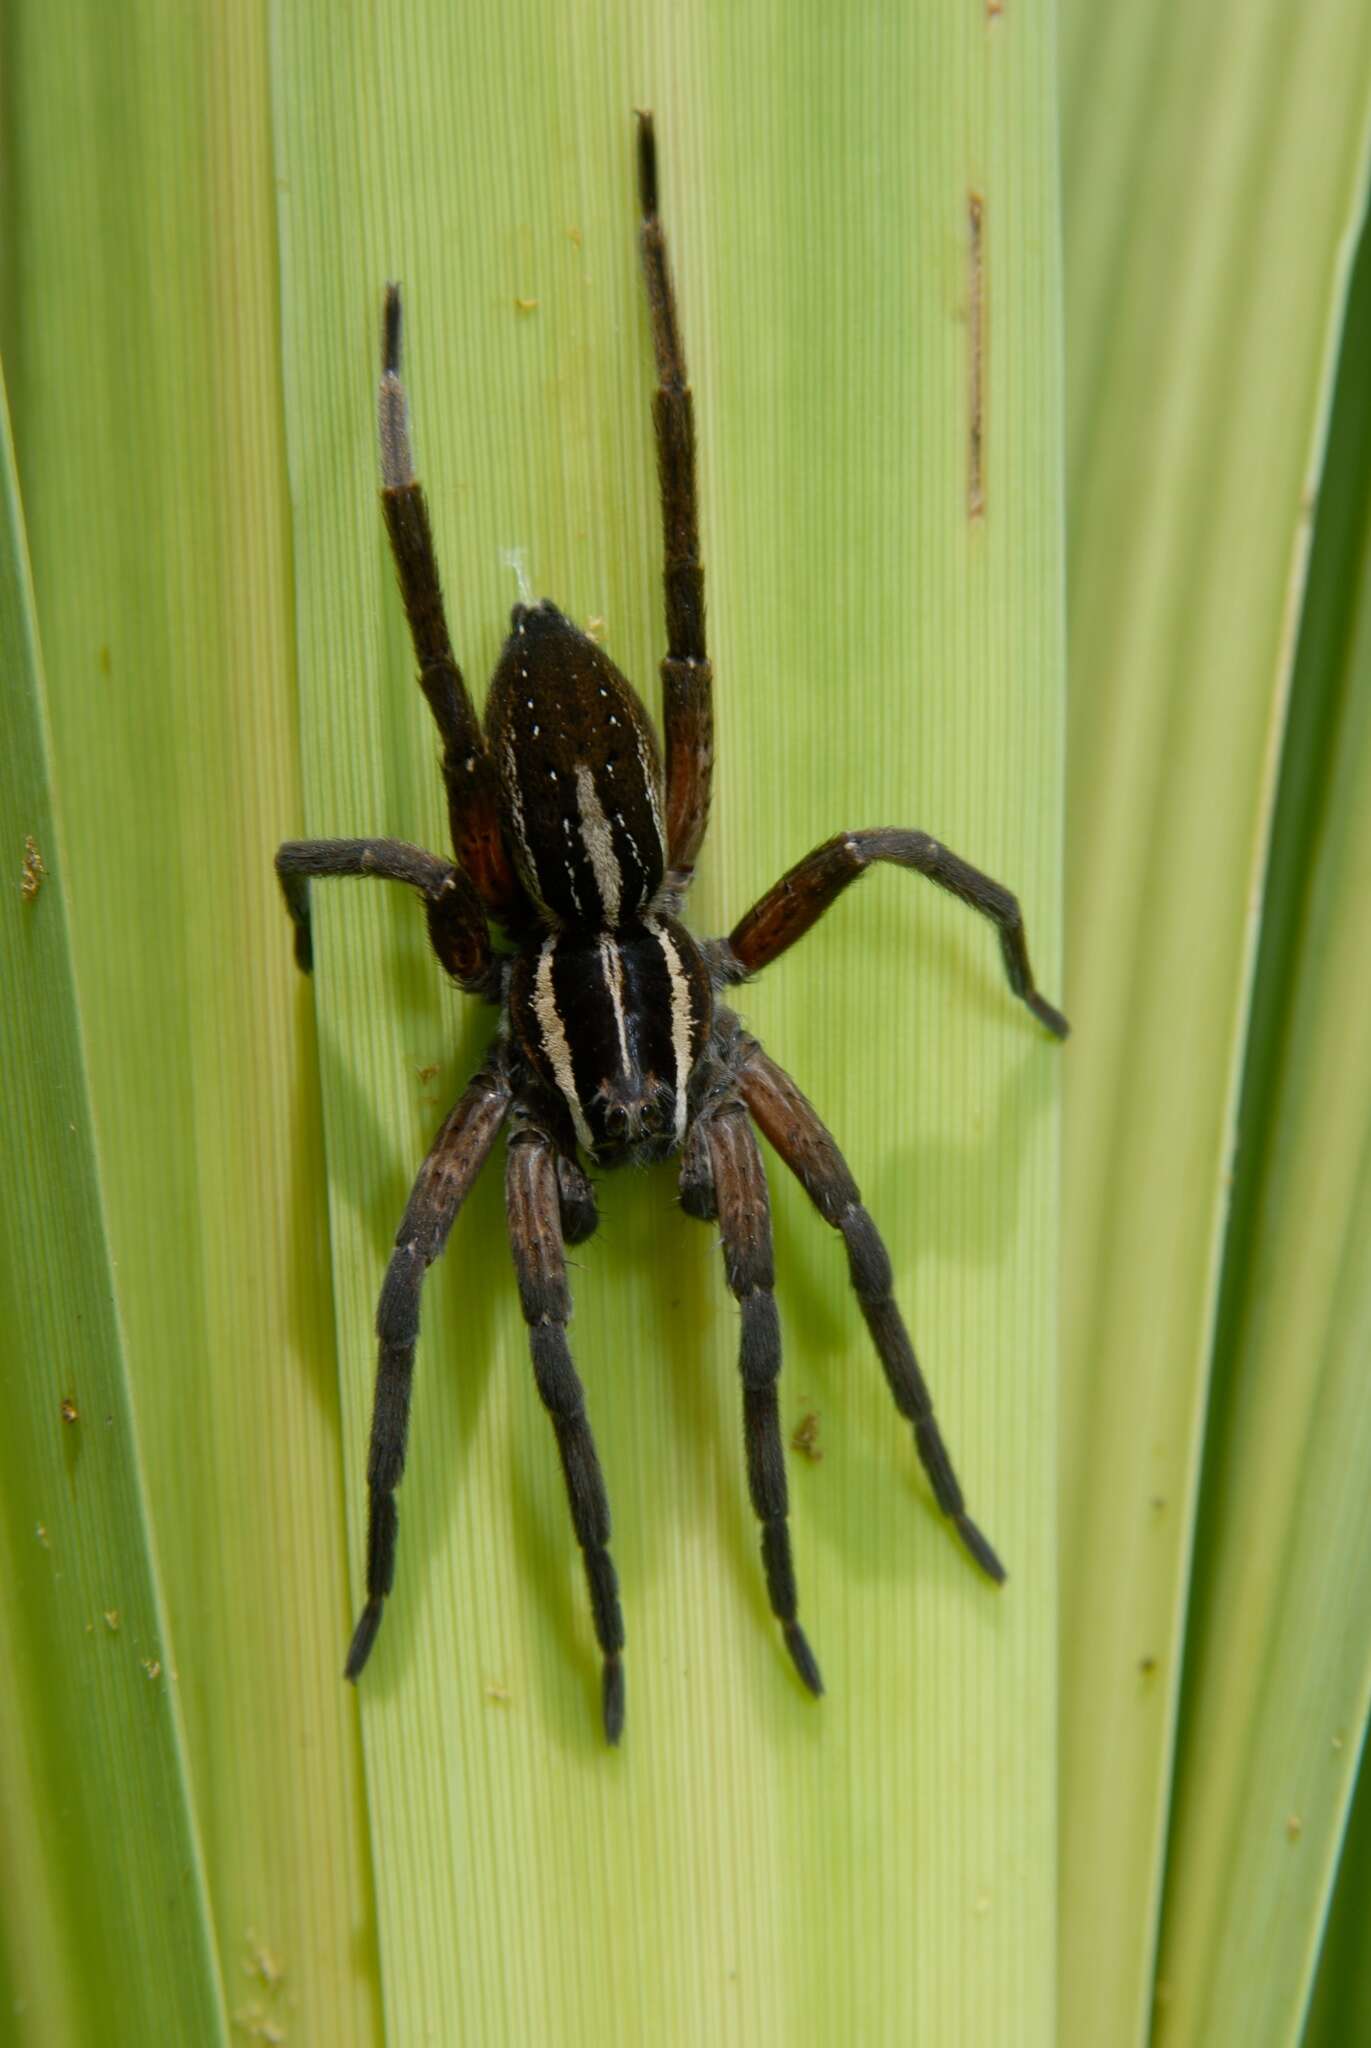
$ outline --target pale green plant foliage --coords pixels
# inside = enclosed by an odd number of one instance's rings
[[[1343,2048],[1344,2043],[1371,2037],[1371,1961],[1365,1937],[1366,1903],[1371,1894],[1371,1773],[1366,1770],[1366,1748],[1363,1734],[1362,1765],[1338,1867],[1335,1890],[1318,1960],[1318,1970],[1304,2035],[1305,2048]]]
[[[1262,941],[1244,1078],[1239,1171],[1227,1245],[1196,1556],[1160,1959],[1159,1993],[1167,2040],[1295,2038],[1307,1996],[1371,1695],[1371,1395],[1366,1382],[1371,1299],[1371,1017],[1364,986],[1371,949],[1371,806],[1371,395],[1371,233],[1364,231],[1343,327],[1341,373],[1327,437],[1265,896]]]
[[[0,1069],[4,1070],[8,1186],[0,1265],[7,1374],[6,1426],[0,1444],[5,1602],[0,1607],[0,1881],[5,1899],[3,1992],[7,2019],[33,2041],[98,2040],[114,2013],[127,2035],[216,2042],[225,2030],[183,1745],[175,1669],[140,1473],[131,1393],[114,1294],[69,946],[63,852],[52,797],[32,592],[6,408],[0,392],[0,650],[5,742],[0,751],[0,839],[10,865],[0,897]]]
[[[229,2019],[280,2025],[295,2012],[316,2040],[343,2041],[371,2032],[375,1998],[355,1724],[338,1673],[347,1617],[336,1391],[309,1003],[294,974],[269,861],[300,803],[296,752],[264,23],[247,11],[148,3],[129,8],[14,9],[7,14],[8,362],[46,663],[54,775],[61,802],[71,927],[108,1229],[186,1739],[187,1762]],[[38,1254],[30,1285],[61,1296],[72,1284],[66,1259]],[[96,1753],[107,1733],[93,1714],[82,1747]],[[170,2019],[145,2037],[177,2038]]]
[[[959,1457],[1017,1576],[1002,1601],[977,1582],[930,1513],[844,1285],[839,1246],[776,1178],[788,1427],[817,1409],[824,1460],[792,1475],[801,1602],[832,1690],[816,1710],[788,1674],[767,1616],[741,1474],[734,1331],[711,1239],[676,1212],[671,1174],[607,1181],[602,1232],[579,1257],[574,1338],[612,1498],[628,1628],[629,1724],[622,1755],[603,1753],[578,1559],[509,1281],[496,1170],[479,1188],[428,1291],[395,1600],[360,1692],[387,2022],[399,2041],[441,2024],[459,2038],[757,2040],[1050,2038],[1051,1862],[1051,1230],[1055,1053],[1005,996],[990,934],[884,876],[746,1000],[749,1015],[835,1119],[887,1231]],[[277,65],[287,395],[308,829],[442,838],[440,793],[373,497],[372,390],[381,280],[404,278],[415,423],[461,654],[479,691],[516,591],[501,552],[521,546],[536,587],[605,626],[613,653],[649,690],[661,632],[646,325],[636,264],[632,106],[654,106],[702,438],[705,536],[720,714],[717,813],[694,915],[714,929],[818,837],[859,818],[924,818],[1022,886],[1050,984],[1058,662],[1050,47],[1040,23],[989,31],[943,7],[918,29],[805,31],[787,11],[586,32],[520,6],[494,36],[443,7],[419,10],[407,40],[376,39],[366,15],[280,14]],[[407,1179],[489,1028],[438,987],[412,904],[347,887],[320,891],[316,978],[355,1571],[360,1569],[372,1301]],[[985,192],[990,312],[988,518],[967,519],[968,198]]]
[[[489,1028],[440,985],[414,906],[367,885],[319,890],[315,987],[296,981],[269,858],[282,835],[374,829],[443,844],[434,740],[413,676],[375,504],[371,409],[381,281],[406,281],[416,427],[463,657],[479,693],[515,590],[500,551],[523,546],[534,581],[606,638],[651,698],[661,623],[646,338],[633,232],[632,106],[653,103],[699,408],[719,722],[717,809],[695,920],[717,929],[820,836],[857,823],[920,823],[1021,891],[1043,986],[1056,990],[1062,676],[1059,274],[1051,21],[938,5],[898,21],[516,6],[478,20],[435,0],[396,16],[316,6],[258,12],[139,3],[7,15],[6,355],[15,395],[103,1199],[185,1736],[179,1826],[198,1830],[222,1993],[190,1941],[154,1977],[165,2007],[219,1999],[239,2034],[315,2041],[1053,2039],[1056,1051],[1007,995],[991,933],[901,875],[875,878],[747,998],[746,1012],[835,1124],[894,1250],[898,1282],[971,1497],[1014,1574],[1002,1595],[979,1582],[937,1518],[847,1292],[841,1249],[792,1186],[775,1183],[789,1427],[817,1411],[822,1462],[793,1461],[793,1519],[804,1612],[831,1690],[818,1708],[799,1692],[769,1619],[743,1480],[732,1317],[710,1236],[678,1214],[670,1174],[610,1179],[601,1233],[581,1255],[574,1335],[610,1485],[629,1630],[629,1732],[618,1757],[599,1744],[591,1638],[551,1435],[531,1387],[494,1170],[479,1187],[427,1295],[396,1598],[356,1707],[338,1674],[360,1568],[373,1300],[409,1178]],[[968,516],[971,194],[982,198],[983,517]],[[5,1890],[6,1988],[32,2000],[31,1961]],[[11,1837],[65,1855],[38,1787]],[[60,1294],[69,1268],[36,1245],[29,1282]],[[77,1759],[107,1739],[93,1713]]]
[[[1327,864],[1311,884],[1311,930],[1292,951],[1292,1058],[1263,1114],[1271,1153],[1242,1161],[1271,1193],[1233,1280],[1248,1316],[1207,1452],[1215,1487],[1194,1569],[1206,1626],[1189,1637],[1186,1771],[1173,1789],[1172,1754],[1199,1472],[1270,815],[1345,286],[1347,239],[1364,206],[1371,20],[1360,6],[1181,8],[1164,1],[1134,9],[1067,6],[1064,45],[1072,698],[1068,1006],[1080,1033],[1068,1092],[1063,1481],[1063,2038],[1074,2043],[1141,2041],[1151,2032],[1159,1908],[1166,1939],[1157,1986],[1159,2038],[1190,2042],[1293,2039],[1317,1941],[1365,1709],[1365,1663],[1351,1618],[1366,1611],[1366,1550],[1356,1446],[1367,1429],[1361,1277],[1353,1271],[1365,1119],[1356,1093],[1358,924],[1353,765],[1328,784]],[[1298,1251],[1320,1225],[1350,1249],[1342,1272]],[[1313,841],[1276,849],[1280,861],[1313,860]],[[1160,1890],[1168,1826],[1173,1829],[1167,1897]]]

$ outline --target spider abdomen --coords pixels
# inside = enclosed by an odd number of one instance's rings
[[[665,864],[660,753],[650,719],[636,692],[608,656],[547,600],[533,606],[517,605],[489,694],[486,718],[489,746],[499,771],[506,841],[525,888],[548,921],[585,932],[624,931],[637,923],[661,885]]]
[[[647,916],[629,931],[589,934],[564,930],[521,955],[510,978],[510,1018],[517,1041],[542,1081],[565,1101],[579,1144],[601,1164],[646,1163],[669,1156],[682,1144],[688,1119],[690,1080],[710,1032],[713,990],[700,951],[688,932],[672,919]]]

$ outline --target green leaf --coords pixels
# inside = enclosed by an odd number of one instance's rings
[[[1371,1771],[1367,1770],[1364,1738],[1361,1763],[1318,1966],[1318,1973],[1303,2041],[1306,2048],[1340,2048],[1343,2041],[1360,2039],[1371,2032],[1371,1963],[1365,1939],[1366,1900],[1371,1894]]]
[[[1365,801],[1371,763],[1371,236],[1364,225],[1346,308],[1275,813],[1240,1114],[1238,1164],[1217,1327],[1158,1972],[1169,2040],[1297,2039],[1309,1991],[1371,1698],[1371,1390],[1366,1368],[1371,1311],[1371,1015],[1363,993],[1371,940],[1371,813]]]
[[[6,1426],[0,1437],[0,1485],[5,1503],[0,1658],[6,1676],[0,1718],[0,1886],[6,2010],[20,2038],[49,2042],[104,2039],[113,2013],[129,2037],[221,2041],[226,2032],[184,1749],[174,1653],[144,1493],[134,1406],[116,1306],[69,946],[64,848],[54,807],[32,594],[6,404],[0,391],[0,646],[5,742],[0,751],[0,842],[8,866],[0,892],[0,1061],[5,1087],[4,1230],[0,1232],[0,1344],[7,1366]]]
[[[1355,1],[1190,10],[1159,2],[1126,9],[1067,6],[1064,40],[1072,700],[1068,821],[1069,1010],[1078,1028],[1067,1099],[1063,1609],[1062,2039],[1070,2043],[1131,2042],[1148,2036],[1194,1519],[1260,898],[1308,533],[1342,302],[1344,237],[1361,212],[1371,21]],[[1213,1737],[1237,1756],[1248,1730],[1225,1724]],[[1185,2038],[1193,2017],[1167,2009],[1167,2039]],[[1257,1682],[1245,1641],[1242,1684]],[[1308,1950],[1307,1915],[1290,1940]]]
[[[1062,687],[1060,294],[1052,21],[938,5],[894,20],[555,5],[235,8],[74,4],[6,12],[3,324],[49,679],[52,757],[99,1169],[108,1257],[62,1262],[91,1287],[113,1267],[185,1736],[181,1787],[199,1842],[222,1999],[235,2036],[309,2041],[929,2038],[1045,2044],[1053,2039],[1056,1117],[1061,1055],[1006,992],[993,934],[957,904],[892,872],[870,880],[746,998],[746,1015],[834,1124],[892,1248],[898,1286],[972,1504],[1011,1566],[1003,1594],[979,1582],[936,1513],[848,1290],[841,1245],[774,1171],[786,1431],[817,1415],[819,1461],[789,1461],[801,1606],[830,1688],[821,1706],[802,1696],[769,1616],[744,1478],[732,1312],[711,1237],[679,1214],[671,1172],[607,1180],[601,1231],[581,1255],[574,1337],[610,1487],[629,1632],[629,1730],[617,1756],[598,1737],[594,1651],[553,1442],[533,1388],[492,1169],[428,1286],[396,1595],[358,1695],[340,1681],[360,1565],[375,1296],[411,1175],[491,1027],[443,988],[412,905],[375,886],[319,889],[315,986],[297,977],[270,856],[284,836],[367,829],[444,843],[434,736],[416,686],[376,505],[372,410],[381,283],[405,279],[416,430],[463,658],[480,695],[515,592],[508,547],[653,696],[662,633],[647,337],[634,242],[632,107],[653,104],[698,409],[720,749],[715,818],[692,916],[717,932],[815,842],[864,823],[922,825],[1020,893],[1042,986],[1058,991]],[[110,2038],[110,1973],[38,1946],[12,1883],[0,1911],[3,1986],[42,2042]],[[91,1893],[82,1939],[161,1991],[158,1942],[179,1924],[160,1889],[128,1879],[158,1940],[125,1943],[115,1889]],[[60,1837],[59,1792],[0,1737],[6,1839],[37,1862]],[[113,1745],[99,1702],[77,1697],[65,1747],[84,1760]],[[219,2019],[177,2026],[168,1998],[138,2037],[209,2039]],[[162,1818],[133,1778],[121,1846]],[[46,1396],[23,1426],[65,1440]]]
[[[355,1720],[340,1670],[347,1625],[335,1364],[308,997],[294,971],[270,858],[300,806],[264,18],[253,10],[145,0],[114,10],[90,1],[66,9],[12,8],[6,18],[6,160],[8,309],[16,430],[49,678],[53,768],[62,814],[74,968],[85,1031],[103,1199],[186,1734],[186,1760],[230,2021],[329,2043],[371,2037],[376,2000]],[[112,1738],[93,1701],[73,1750],[88,1757]],[[199,2041],[204,2031],[164,2015],[142,2038]],[[155,1952],[124,1951],[126,1976],[156,1984]],[[41,1797],[30,1817],[40,1835],[55,1824]],[[103,2023],[77,2038],[110,2039],[110,2002]],[[140,1911],[167,1910],[150,1888]]]
[[[396,2039],[884,2038],[1046,2042],[1052,2037],[1054,1049],[1005,992],[992,935],[953,904],[884,874],[746,997],[747,1015],[836,1126],[894,1249],[898,1283],[969,1489],[1014,1573],[1003,1597],[980,1585],[935,1517],[847,1290],[840,1247],[775,1171],[786,1431],[817,1412],[822,1463],[791,1462],[801,1607],[830,1687],[818,1708],[799,1691],[768,1615],[744,1484],[732,1316],[710,1238],[677,1212],[671,1172],[607,1180],[601,1233],[580,1253],[574,1342],[611,1496],[628,1633],[628,1726],[621,1754],[603,1750],[590,1626],[550,1432],[533,1388],[504,1239],[497,1166],[478,1187],[426,1292],[396,1591],[360,1692],[388,2032]],[[1060,696],[1057,262],[1051,24],[1020,12],[994,25],[947,4],[889,23],[799,24],[779,6],[714,17],[511,7],[490,24],[429,4],[390,36],[359,10],[281,9],[275,47],[286,380],[306,792],[291,830],[444,839],[434,735],[413,674],[376,505],[372,410],[381,283],[404,280],[409,387],[457,644],[479,698],[517,589],[503,552],[522,548],[533,584],[588,621],[647,692],[662,645],[646,323],[635,251],[632,107],[654,106],[698,417],[720,742],[715,818],[692,916],[717,931],[819,838],[859,823],[920,822],[1021,890],[1044,986],[1054,988]],[[300,1195],[331,1216],[354,1584],[360,1584],[374,1300],[409,1180],[491,1028],[439,986],[414,905],[374,885],[317,888],[316,976],[329,1181]],[[983,515],[969,516],[972,195],[982,200]]]

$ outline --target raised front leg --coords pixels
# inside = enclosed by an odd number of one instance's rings
[[[822,844],[789,871],[742,917],[727,941],[740,980],[764,968],[803,936],[846,888],[877,862],[888,862],[921,873],[989,919],[997,926],[1009,987],[1050,1031],[1062,1039],[1070,1032],[1066,1017],[1037,992],[1028,956],[1020,906],[1011,892],[924,833],[897,829],[871,829],[838,836]]]
[[[377,876],[417,888],[424,901],[431,945],[441,964],[465,992],[495,998],[499,993],[498,971],[492,955],[486,918],[470,882],[452,864],[420,849],[391,839],[285,842],[278,850],[274,864],[294,926],[297,965],[306,973],[312,969],[313,953],[309,890],[310,877]]]
[[[378,417],[382,478],[381,502],[419,668],[419,680],[444,741],[443,768],[452,838],[457,861],[474,886],[487,913],[511,928],[528,923],[528,904],[504,845],[500,827],[497,777],[471,699],[451,646],[426,500],[414,472],[406,396],[400,375],[402,314],[399,286],[391,283],[386,291]]]
[[[642,255],[659,385],[652,402],[663,525],[665,600],[668,652],[662,666],[667,815],[667,860],[670,884],[679,891],[688,885],[706,831],[713,762],[712,672],[706,653],[704,574],[700,557],[693,406],[658,201],[655,138],[651,113],[640,112],[638,141]]]
[[[920,1369],[893,1292],[890,1258],[840,1150],[815,1110],[787,1074],[744,1033],[737,1042],[736,1071],[742,1097],[758,1126],[799,1181],[824,1219],[843,1236],[851,1280],[897,1408],[912,1424],[918,1453],[941,1511],[950,1518],[968,1552],[987,1577],[1001,1583],[1007,1574],[992,1546],[967,1512],[965,1498],[935,1416],[931,1393]]]
[[[750,1498],[761,1527],[761,1548],[771,1605],[800,1678],[816,1697],[824,1692],[819,1667],[797,1618],[797,1593],[788,1528],[788,1494],[777,1387],[782,1358],[779,1320],[774,1295],[774,1267],[769,1191],[757,1141],[742,1105],[735,1101],[699,1119],[688,1139],[681,1180],[683,1206],[700,1220],[717,1220],[727,1283],[739,1305],[741,1321],[739,1368],[742,1385],[744,1437]]]
[[[626,1708],[622,1654],[625,1639],[615,1570],[608,1548],[611,1526],[607,1494],[585,1406],[584,1390],[573,1364],[566,1335],[571,1306],[565,1267],[563,1218],[566,1190],[557,1150],[545,1133],[528,1126],[516,1131],[510,1141],[506,1177],[508,1227],[537,1386],[556,1434],[575,1533],[583,1555],[595,1629],[602,1656],[602,1716],[607,1741],[618,1744]]]
[[[509,1102],[509,1089],[498,1052],[480,1069],[446,1120],[414,1184],[383,1285],[376,1320],[379,1348],[368,1471],[369,1511],[366,1571],[367,1597],[348,1652],[344,1675],[355,1683],[370,1654],[394,1578],[398,1518],[394,1495],[404,1470],[421,1287],[427,1269],[440,1254],[460,1208],[495,1141]]]

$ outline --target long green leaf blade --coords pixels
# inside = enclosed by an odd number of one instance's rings
[[[7,408],[0,391],[0,673],[5,741],[0,750],[0,842],[8,863],[0,898],[0,1070],[6,1074],[0,1250],[0,1347],[6,1362],[6,1426],[0,1437],[4,1600],[0,1603],[0,1936],[10,2038],[44,2044],[109,2039],[112,2014],[127,2038],[223,2041],[227,2033],[185,1761],[175,1666],[142,1484],[135,1414],[115,1297],[69,945],[65,870],[46,743],[41,666]]]
[[[1366,1903],[1371,1894],[1371,1772],[1367,1768],[1367,1753],[1364,1740],[1361,1767],[1337,1874],[1307,2025],[1303,2037],[1304,2048],[1341,2048],[1344,2042],[1371,2036],[1371,1959],[1365,1937]]]
[[[1367,1371],[1371,1311],[1371,1011],[1364,997],[1371,942],[1371,806],[1371,485],[1371,234],[1364,228],[1347,304],[1273,834],[1240,1125],[1238,1172],[1217,1330],[1158,1975],[1168,2043],[1299,2038],[1371,1698],[1371,1378]]]
[[[1183,8],[1158,0],[1136,8],[1066,7],[1064,47],[1072,701],[1069,814],[1070,1008],[1078,1027],[1067,1108],[1063,1589],[1063,2040],[1083,2044],[1141,2041],[1148,2030],[1192,1527],[1259,891],[1293,646],[1289,608],[1298,591],[1339,299],[1339,246],[1356,213],[1371,61],[1371,19],[1357,0]]]
[[[404,279],[415,426],[461,655],[479,697],[517,588],[501,553],[523,547],[533,581],[581,620],[602,617],[615,658],[643,684],[660,653],[658,540],[648,419],[648,345],[634,241],[631,107],[654,106],[699,415],[720,726],[716,819],[693,916],[716,931],[815,840],[860,822],[921,822],[1021,890],[1044,984],[1054,986],[1061,661],[1058,301],[1051,23],[942,6],[900,19],[512,6],[489,18],[434,4],[409,9],[401,36],[360,8],[278,8],[274,43],[287,387],[306,779],[300,830],[444,840],[433,736],[414,681],[377,512],[371,407],[381,282]],[[768,1622],[739,1446],[734,1333],[709,1239],[676,1212],[670,1174],[607,1181],[601,1235],[582,1252],[574,1337],[611,1493],[630,1638],[626,1746],[608,1756],[596,1730],[595,1662],[556,1460],[525,1357],[494,1171],[477,1190],[427,1291],[396,1592],[361,1695],[387,2027],[394,2039],[1052,2039],[1054,1051],[1004,993],[991,935],[890,875],[873,881],[746,1001],[748,1016],[833,1120],[868,1188],[966,1479],[1015,1575],[1002,1598],[979,1585],[932,1514],[846,1291],[841,1257],[795,1191],[775,1180],[788,1428],[817,1411],[823,1462],[793,1461],[792,1506],[803,1608],[831,1688],[820,1709],[801,1697]],[[374,1298],[410,1176],[490,1029],[440,990],[414,907],[371,884],[317,889],[317,996],[332,1225],[354,1575],[360,1577]],[[981,342],[981,507],[971,515],[972,357]],[[981,205],[980,279],[972,278],[972,199]]]
[[[102,1184],[187,1735],[187,1755],[229,2015],[237,2030],[340,2043],[371,2038],[377,2013],[356,1721],[339,1671],[347,1621],[328,1249],[312,1194],[319,1177],[317,1070],[270,859],[299,807],[264,9],[146,0],[121,8],[67,0],[5,10],[7,320],[16,429],[48,668],[54,769],[62,795],[74,967],[85,1023]],[[169,2020],[143,2037],[198,2041]]]

